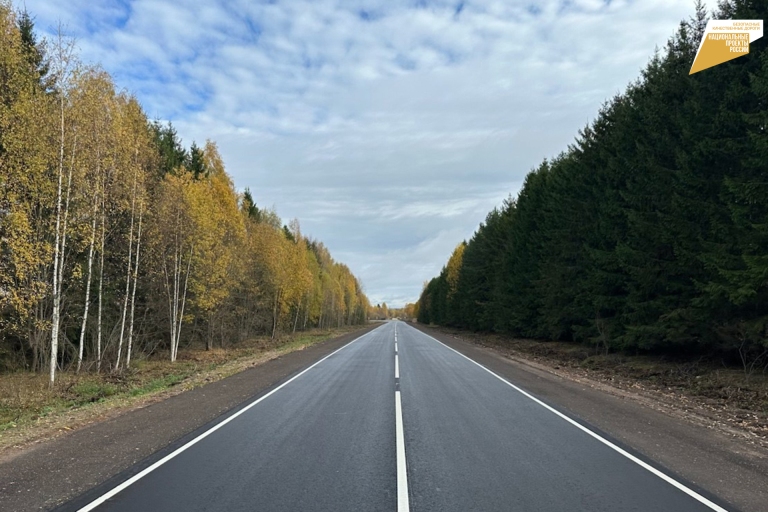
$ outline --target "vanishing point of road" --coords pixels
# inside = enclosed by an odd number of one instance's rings
[[[347,344],[145,468],[125,473],[121,483],[92,491],[63,508],[84,511],[410,511],[575,511],[629,511],[682,512],[726,510],[718,500],[697,490],[584,423],[558,410],[429,336],[403,322],[390,321]]]

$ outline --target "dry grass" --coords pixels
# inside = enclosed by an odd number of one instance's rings
[[[25,444],[48,437],[57,432],[65,431],[146,403],[163,399],[183,391],[221,379],[279,356],[355,330],[360,327],[350,327],[326,331],[312,331],[284,337],[276,342],[266,338],[256,338],[227,349],[202,350],[192,349],[181,351],[175,363],[159,358],[135,360],[131,369],[115,374],[106,374],[59,372],[55,388],[49,389],[47,375],[21,372],[0,375],[0,449]]]

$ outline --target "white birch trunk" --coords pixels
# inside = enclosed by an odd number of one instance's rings
[[[276,293],[274,302],[273,307],[273,326],[271,338],[273,340],[275,339],[277,327],[278,319],[278,310],[280,298],[281,293],[279,288]]]
[[[131,218],[129,234],[129,251],[127,260],[126,283],[121,318],[121,325],[117,356],[115,366],[115,372],[119,369],[124,338],[125,327],[130,290],[132,263],[133,238],[135,214],[135,203],[137,180],[137,171],[135,171],[133,185],[131,211]]]
[[[63,170],[65,135],[63,96],[60,100],[60,125],[61,135],[57,200],[57,212],[54,259],[53,296],[52,328],[50,374],[50,385],[54,385],[58,356],[58,341],[60,326],[61,292],[62,286],[68,217],[73,168],[73,164],[69,166],[65,205],[63,211],[61,203]],[[72,158],[74,159],[75,146],[73,146]]]
[[[171,280],[169,276],[167,260],[164,256],[163,261],[163,271],[165,279],[165,287],[168,299],[168,310],[170,326],[170,347],[171,361],[173,361],[173,348],[175,340],[175,316],[174,312],[175,294],[171,292],[175,290],[175,285],[171,287]],[[174,282],[175,284],[176,272],[176,268],[175,247],[174,249],[174,268],[173,272]]]
[[[62,211],[62,192],[64,148],[64,116],[63,97],[60,101],[60,147],[57,196],[55,234],[54,256],[53,279],[52,285],[53,301],[50,363],[49,368],[49,382],[51,386],[54,385],[57,360],[58,344],[58,335],[60,319],[60,298],[58,292],[59,288],[58,283],[60,259],[60,231]]]
[[[303,299],[301,296],[298,304],[294,322],[293,327],[293,334],[294,332],[295,334],[298,323],[299,316]]]
[[[191,267],[193,256],[194,249],[194,245],[190,246],[190,250],[187,267],[186,275],[185,275],[183,291],[181,299],[181,310],[180,310],[178,326],[176,334],[177,334],[176,347],[176,357],[178,353],[178,347],[180,343],[181,326],[182,326],[188,288],[188,281],[191,271]]]
[[[179,247],[178,236],[177,232],[174,259],[174,288],[172,310],[172,337],[172,347],[171,360],[173,363],[176,359],[177,334],[178,325],[177,321],[179,306],[180,280],[181,278],[181,266],[182,262],[181,257],[181,248]]]
[[[172,361],[176,361],[178,352],[178,348],[180,341],[181,327],[182,325],[187,293],[188,280],[191,270],[191,262],[192,262],[194,246],[191,246],[188,261],[186,275],[185,275],[183,288],[180,292],[180,297],[177,296],[181,301],[180,311],[178,311],[178,319],[175,334],[176,338],[174,342],[172,357]],[[179,283],[180,285],[180,278]]]
[[[139,212],[139,218],[137,238],[135,262],[134,264],[133,285],[131,300],[131,308],[129,325],[128,342],[126,357],[126,368],[130,368],[130,364],[132,351],[132,346],[134,322],[135,308],[135,300],[137,284],[138,270],[140,253],[142,229],[143,207],[143,201],[142,201]]]
[[[60,326],[61,292],[61,280],[63,264],[64,250],[61,233],[62,207],[62,188],[65,139],[65,131],[64,100],[65,88],[72,56],[72,44],[65,44],[61,26],[59,26],[58,36],[54,50],[55,54],[55,78],[59,96],[59,114],[60,128],[58,178],[56,208],[55,238],[54,253],[54,265],[52,283],[53,287],[52,294],[53,303],[51,337],[51,347],[49,375],[49,385],[54,386],[58,355],[58,341]],[[70,170],[70,185],[71,183],[71,168]]]
[[[91,232],[89,248],[88,267],[86,281],[86,287],[84,305],[84,310],[80,333],[78,359],[76,373],[80,372],[82,365],[84,353],[85,334],[90,304],[90,294],[95,244],[98,206],[98,191],[94,195],[94,200],[92,213]]]
[[[180,218],[180,210],[177,210],[176,227],[174,234],[174,278],[173,301],[171,305],[172,338],[171,341],[171,360],[173,363],[176,359],[176,339],[178,308],[178,303],[180,286],[181,268],[181,249],[179,240]]]
[[[100,252],[100,270],[99,283],[98,306],[97,331],[97,373],[99,373],[101,368],[102,354],[102,322],[103,300],[103,287],[104,265],[105,236],[106,234],[106,203],[105,199],[106,193],[106,183],[102,177],[102,195],[101,200],[102,204]]]

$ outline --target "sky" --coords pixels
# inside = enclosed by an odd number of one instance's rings
[[[438,274],[457,244],[470,237],[491,209],[518,192],[526,174],[541,162],[567,149],[582,128],[594,118],[602,104],[635,80],[657,48],[662,48],[682,20],[694,14],[694,0],[479,0],[475,1],[327,0],[250,1],[244,0],[24,0],[40,34],[53,34],[58,26],[77,41],[82,61],[106,68],[120,88],[136,95],[150,118],[172,121],[185,145],[215,140],[238,190],[250,188],[259,206],[274,207],[285,222],[298,217],[303,233],[324,242],[336,260],[346,263],[360,279],[371,302],[397,307],[417,300],[424,282]]]

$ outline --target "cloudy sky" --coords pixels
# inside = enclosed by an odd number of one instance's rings
[[[303,232],[324,241],[336,259],[346,262],[361,279],[371,300],[397,306],[417,299],[424,281],[436,275],[457,243],[470,237],[487,212],[510,194],[516,194],[526,173],[543,159],[562,152],[607,98],[623,90],[693,9],[693,0],[410,0],[286,0],[282,1],[216,0],[24,0],[40,31],[49,34],[60,21],[68,34],[76,38],[83,61],[102,64],[120,86],[137,95],[150,117],[174,122],[185,144],[215,139],[238,188],[250,187],[259,205],[275,207],[283,219],[299,218]]]

